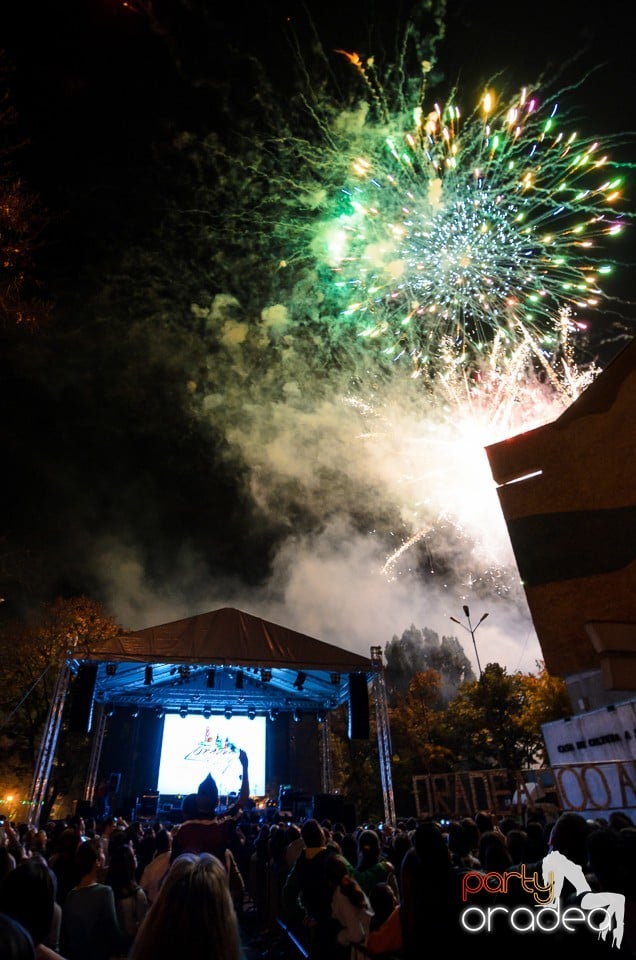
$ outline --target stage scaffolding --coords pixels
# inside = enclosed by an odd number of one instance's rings
[[[72,674],[77,668],[77,661],[70,659],[65,659],[60,668],[43,733],[33,778],[31,793],[31,800],[27,822],[38,826],[41,809],[45,801],[54,757],[59,735],[65,701],[68,694]]]
[[[382,648],[378,646],[371,646],[371,658],[373,665],[373,680],[380,773],[383,794],[384,814],[385,823],[392,826],[396,826],[396,815],[391,766],[392,749],[391,745],[390,728],[382,652]]]
[[[45,801],[60,730],[64,705],[69,692],[71,678],[78,668],[78,660],[69,658],[61,666],[43,734],[33,779],[28,822],[38,826],[40,812]],[[378,751],[384,810],[384,822],[395,826],[396,818],[391,769],[391,743],[388,710],[382,653],[382,647],[371,647],[372,684],[375,706]],[[84,800],[90,803],[94,800],[98,772],[107,722],[106,712],[101,704],[95,704],[90,760],[84,787]],[[331,754],[329,747],[329,712],[321,726],[321,780],[325,793],[331,793],[332,781]]]

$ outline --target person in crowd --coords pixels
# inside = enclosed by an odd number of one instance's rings
[[[365,829],[359,832],[357,840],[357,849],[358,853],[354,874],[359,884],[367,895],[373,886],[377,883],[386,881],[392,885],[397,896],[398,891],[394,865],[382,855],[380,837],[374,829]]]
[[[499,831],[495,830],[485,831],[480,835],[478,851],[478,858],[482,870],[487,873],[494,872],[502,873],[510,870],[513,862],[507,844],[505,835]]]
[[[293,927],[306,930],[311,960],[332,960],[331,953],[335,940],[335,929],[337,922],[333,920],[331,905],[332,894],[327,881],[327,860],[340,852],[336,847],[328,845],[323,828],[315,818],[309,818],[302,823],[301,830],[304,846],[287,876],[282,893],[283,918]]]
[[[622,811],[612,811],[609,816],[608,821],[608,826],[615,830],[621,830],[625,828],[631,828],[635,826],[634,822],[630,816]]]
[[[357,865],[359,853],[357,836],[353,833],[346,830],[339,842],[340,849],[342,854],[354,868]]]
[[[31,936],[21,923],[7,914],[0,913],[0,957],[4,960],[35,960],[35,948]]]
[[[96,838],[80,843],[75,856],[75,867],[78,880],[76,884],[67,894],[62,909],[62,926],[60,942],[61,953],[70,960],[109,960],[114,956],[127,953],[130,946],[130,939],[121,928],[118,920],[113,889],[109,885],[99,882],[104,857],[101,845]]]
[[[66,826],[61,833],[56,833],[51,840],[50,852],[48,858],[48,862],[56,877],[56,895],[59,904],[63,907],[66,896],[76,881],[75,868],[75,856],[81,844],[81,838],[76,828]]]
[[[23,835],[17,825],[6,818],[2,823],[2,828],[4,835],[4,845],[9,852],[13,857],[16,864],[26,857],[28,853],[24,846]]]
[[[243,771],[240,791],[235,805],[227,811],[224,817],[217,817],[216,813],[219,797],[217,784],[209,774],[200,785],[196,795],[190,795],[184,799],[184,812],[187,818],[180,826],[173,840],[171,856],[172,862],[184,852],[195,853],[209,852],[225,863],[225,850],[230,849],[233,853],[237,839],[236,835],[237,821],[249,798],[248,756],[242,749],[238,755]]]
[[[148,909],[148,898],[136,878],[137,861],[131,843],[122,843],[116,845],[112,851],[105,882],[113,889],[117,915],[120,926],[124,932],[132,941]]]
[[[338,924],[335,934],[332,956],[341,960],[357,960],[363,956],[362,951],[368,935],[373,912],[368,897],[351,872],[350,864],[344,857],[336,853],[326,860],[326,879],[331,895],[331,916]]]
[[[17,866],[15,859],[6,846],[0,846],[0,881]]]
[[[155,853],[152,860],[145,868],[142,874],[140,884],[150,904],[157,898],[160,886],[170,866],[172,843],[172,833],[163,826],[156,834],[155,845]]]
[[[366,952],[374,956],[378,955],[395,957],[401,954],[403,947],[403,941],[400,908],[399,900],[390,884],[383,882],[375,885],[370,892],[369,900],[373,913],[370,923],[370,929],[365,943]]]
[[[464,831],[468,838],[469,846],[469,853],[465,860],[465,866],[471,869],[479,869],[478,851],[480,831],[473,817],[467,816],[460,819],[460,823]]]
[[[478,833],[475,828],[475,833],[462,821],[453,820],[448,826],[447,831],[448,844],[452,862],[454,867],[465,870],[479,870],[480,864],[478,857],[472,853],[472,845],[476,839],[478,847]]]
[[[282,890],[291,866],[288,862],[287,857],[288,846],[302,836],[298,825],[281,823],[271,825],[268,841],[268,862],[263,895],[264,899],[264,920],[266,927],[273,929],[277,927],[277,920],[282,910]]]
[[[526,830],[520,827],[513,827],[505,834],[507,849],[513,864],[519,864],[525,861],[528,838]]]
[[[528,820],[525,828],[526,836],[526,843],[524,853],[524,862],[528,863],[541,860],[548,853],[548,839],[546,835],[546,829],[544,824],[537,820]]]
[[[238,755],[242,768],[241,788],[235,803],[219,818],[216,813],[219,797],[217,785],[210,773],[200,785],[196,795],[190,795],[184,799],[184,812],[188,819],[180,826],[172,840],[171,862],[183,853],[211,853],[225,865],[234,904],[241,910],[245,891],[245,881],[237,862],[241,858],[239,848],[242,840],[238,826],[242,812],[249,799],[248,756],[242,749]]]
[[[267,884],[269,872],[270,856],[270,840],[272,827],[268,822],[264,822],[260,826],[253,841],[249,864],[248,877],[248,890],[258,915],[262,919],[266,916],[267,908]]]
[[[60,960],[60,955],[52,946],[57,946],[55,916],[56,908],[60,910],[55,898],[55,881],[53,873],[41,857],[33,857],[22,861],[0,884],[0,910],[18,920],[30,934],[35,948],[36,960]]]
[[[108,866],[108,850],[111,839],[117,830],[120,829],[116,816],[109,815],[102,821],[98,830],[98,834],[102,847],[105,859],[105,866]]]
[[[474,815],[474,820],[480,835],[486,832],[493,831],[496,827],[496,819],[492,814],[484,810],[480,810]]]
[[[458,916],[462,905],[460,875],[452,866],[450,853],[446,839],[439,825],[433,821],[426,821],[419,824],[414,831],[412,847],[408,850],[401,864],[401,916],[403,939],[403,950],[406,960],[421,960],[423,944],[431,940],[444,943],[450,953],[460,933]]]
[[[136,876],[138,881],[140,881],[144,870],[153,859],[156,851],[156,831],[153,826],[147,825],[143,831],[143,834],[139,842],[136,846],[136,855],[137,861]]]
[[[130,960],[174,960],[179,957],[204,959],[212,956],[217,960],[242,960],[241,941],[237,917],[233,907],[225,865],[216,857],[207,853],[184,853],[173,861],[155,900],[150,907],[130,951]]]
[[[305,845],[300,828],[297,824],[289,823],[287,827],[288,837],[285,850],[285,858],[287,870],[290,870],[303,849]]]
[[[46,858],[48,839],[46,830],[33,827],[26,835],[24,844],[27,857],[39,855]]]
[[[400,895],[401,871],[401,865],[404,857],[412,845],[410,836],[404,825],[396,829],[391,839],[389,851],[390,861],[395,865],[396,871],[396,879],[398,890],[398,899]]]

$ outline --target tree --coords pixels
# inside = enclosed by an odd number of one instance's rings
[[[350,739],[347,735],[348,714],[346,707],[341,707],[330,713],[329,746],[331,756],[333,789],[355,803],[357,822],[381,822],[384,817],[377,745],[377,734],[373,714],[371,710],[369,735],[368,739]]]
[[[440,694],[444,702],[448,702],[455,694],[462,683],[473,679],[474,675],[471,664],[458,639],[452,636],[443,636],[440,644],[438,633],[426,627],[421,630],[412,625],[398,638],[395,634],[385,649],[386,666],[385,671],[388,698],[390,702],[395,704],[397,697],[406,695],[413,677],[418,673],[434,670],[440,675]]]
[[[53,697],[60,668],[66,659],[80,654],[88,648],[90,641],[103,640],[116,635],[121,630],[98,604],[85,596],[69,599],[59,598],[42,609],[38,617],[30,622],[4,624],[0,635],[0,654],[2,658],[4,681],[0,690],[0,766],[4,772],[2,790],[24,799],[28,797],[36,764],[40,742]],[[87,736],[71,732],[65,714],[51,782],[51,803],[84,776],[85,768],[78,761],[76,752],[88,746]]]
[[[464,684],[454,699],[449,703],[444,716],[444,742],[453,750],[458,767],[465,769],[503,768],[512,771],[522,770],[544,758],[544,751],[541,723],[570,711],[565,706],[567,697],[562,682],[548,677],[545,671],[538,677],[517,672],[509,675],[504,667],[496,663],[489,663],[479,680]]]
[[[35,259],[34,255],[40,240],[40,232],[45,221],[38,198],[15,172],[15,154],[23,146],[16,133],[17,115],[10,87],[11,68],[4,52],[0,50],[0,324],[29,325],[43,318],[45,311],[44,302],[34,293],[37,289]]]
[[[452,763],[452,754],[442,740],[443,728],[444,702],[442,690],[443,682],[439,672],[429,669],[415,674],[410,681],[406,694],[397,696],[395,705],[389,710],[392,746],[392,767],[396,804],[402,812],[411,812],[412,779],[415,771],[430,773],[448,770]]]
[[[530,732],[541,731],[542,725],[569,716],[571,712],[571,705],[567,687],[563,679],[549,674],[543,662],[539,661],[537,665],[537,674],[523,674],[526,687],[526,707],[522,717],[522,722],[526,724]],[[535,756],[543,764],[550,762],[545,749],[545,745],[542,735],[537,744]]]

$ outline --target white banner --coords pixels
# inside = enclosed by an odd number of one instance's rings
[[[612,705],[564,720],[556,721],[543,725],[542,731],[561,806],[565,810],[575,810],[590,818],[620,810],[634,817],[636,810],[636,700]]]
[[[563,720],[555,721],[541,726],[551,767],[566,764],[596,762],[610,760],[636,760],[636,700],[621,703]]]

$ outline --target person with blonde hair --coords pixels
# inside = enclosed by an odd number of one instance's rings
[[[173,861],[159,890],[157,898],[151,905],[143,921],[130,951],[130,960],[174,960],[178,957],[221,960],[242,960],[241,940],[237,917],[233,904],[225,865],[214,855],[207,853],[184,853]]]

